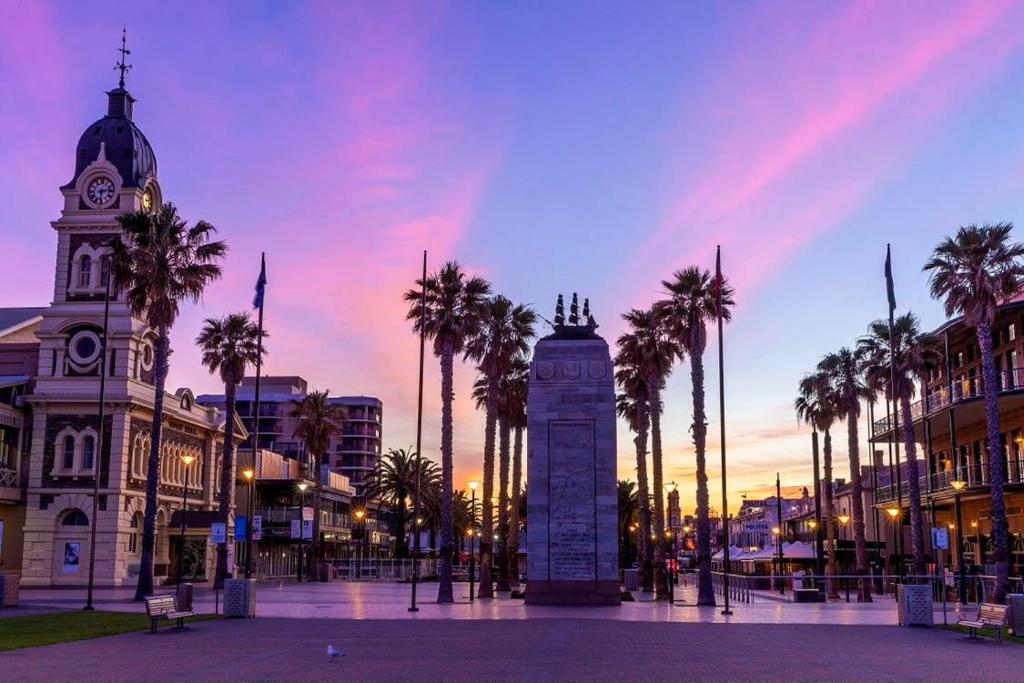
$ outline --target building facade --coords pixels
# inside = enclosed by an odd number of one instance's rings
[[[974,330],[958,318],[943,325],[933,333],[942,340],[944,351],[942,363],[919,389],[919,397],[910,410],[918,452],[918,471],[912,474],[891,415],[873,420],[871,438],[876,447],[888,451],[891,460],[894,450],[902,480],[879,487],[874,503],[878,508],[904,511],[900,517],[906,526],[910,475],[919,478],[925,526],[952,530],[950,552],[934,548],[927,527],[924,536],[930,562],[949,567],[958,567],[957,542],[961,543],[965,567],[987,574],[993,573],[992,502],[987,429],[984,407],[980,351]],[[998,373],[999,450],[1003,459],[1006,512],[1010,531],[1009,568],[1011,577],[1020,577],[1024,571],[1024,374],[1024,302],[1016,301],[1001,305],[993,329],[993,347]],[[956,520],[956,496],[962,501],[960,520]],[[909,536],[904,545],[909,550]]]
[[[8,332],[9,344],[2,371],[7,378],[0,414],[5,442],[26,457],[16,458],[8,447],[0,467],[0,497],[7,505],[18,487],[22,509],[20,573],[22,585],[82,585],[87,582],[91,530],[96,525],[96,584],[102,586],[134,585],[138,572],[154,400],[154,332],[144,319],[134,316],[121,297],[110,296],[106,348],[102,344],[111,241],[121,233],[116,216],[129,211],[149,211],[162,204],[154,149],[133,120],[134,97],[121,85],[107,93],[107,113],[85,129],[73,151],[74,170],[69,182],[60,188],[63,204],[59,218],[51,223],[57,238],[51,305],[39,311],[31,325]],[[178,535],[171,518],[185,506],[190,512],[216,509],[221,458],[223,412],[197,404],[188,388],[165,396],[158,491],[155,572],[158,581],[172,574]],[[203,531],[191,529],[186,551],[193,577],[205,576],[212,567],[212,550]],[[7,366],[18,363],[15,345],[30,346],[31,361],[15,371]],[[100,420],[100,379],[105,374],[104,416]],[[93,513],[94,478],[99,477],[97,512]],[[185,454],[194,456],[186,487]]]
[[[303,463],[307,461],[304,445],[295,435],[297,419],[290,416],[294,403],[301,400],[309,393],[307,380],[298,376],[265,376],[260,379],[260,402],[258,413],[253,404],[255,399],[255,378],[246,378],[238,389],[236,410],[248,431],[258,435],[258,448],[275,452]],[[347,416],[342,434],[331,440],[327,462],[332,470],[345,476],[357,494],[381,457],[382,433],[382,403],[378,398],[363,396],[339,396],[328,398],[329,404],[345,406]],[[224,409],[226,398],[221,394],[200,395],[196,400],[203,405]],[[243,449],[252,449],[251,436],[243,445]]]

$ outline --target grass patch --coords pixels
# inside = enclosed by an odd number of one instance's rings
[[[5,618],[0,620],[0,651],[28,648],[147,630],[151,627],[149,619],[145,614],[101,611],[70,611],[50,614]],[[214,615],[200,615],[185,620],[187,622],[218,618]],[[177,622],[169,621],[166,625],[173,626]]]
[[[945,630],[958,632],[963,634],[968,637],[970,633],[970,628],[963,626],[951,625],[940,626]],[[1003,637],[1003,641],[1020,644],[1024,644],[1024,637],[1011,635],[1004,630]],[[995,630],[990,628],[978,629],[978,636],[988,638],[995,640],[996,636]]]

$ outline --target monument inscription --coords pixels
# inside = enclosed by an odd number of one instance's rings
[[[554,422],[549,425],[550,448],[549,471],[549,488],[550,504],[549,531],[550,575],[552,580],[592,580],[596,573],[596,547],[594,478],[594,422]]]

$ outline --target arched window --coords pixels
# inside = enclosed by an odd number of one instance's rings
[[[84,470],[89,471],[93,469],[94,464],[95,438],[91,435],[86,435],[83,439],[83,452],[81,469]]]
[[[68,512],[61,521],[61,526],[88,526],[89,522],[87,517],[81,510],[75,509]]]
[[[110,275],[111,260],[109,255],[103,255],[100,259],[100,279],[99,284],[102,288],[107,286]]]
[[[87,254],[81,257],[79,269],[79,285],[82,287],[88,287],[90,284],[91,276],[92,258]]]
[[[66,470],[71,470],[74,468],[75,446],[74,438],[69,435],[64,438],[62,450],[62,468]]]
[[[129,553],[133,554],[138,554],[139,550],[140,520],[140,513],[134,513],[130,522],[130,532],[128,544]]]

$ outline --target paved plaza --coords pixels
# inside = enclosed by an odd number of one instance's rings
[[[521,600],[500,599],[467,603],[466,585],[457,585],[459,602],[450,606],[432,603],[437,584],[423,584],[421,610],[412,616],[407,612],[408,584],[263,582],[259,587],[258,619],[203,621],[184,631],[163,630],[157,635],[137,633],[0,654],[0,667],[5,681],[218,681],[241,680],[292,681],[323,680],[368,681],[588,681],[667,680],[708,681],[1021,681],[1024,650],[1017,644],[996,645],[990,640],[972,641],[959,634],[938,629],[896,628],[893,600],[881,598],[875,604],[794,605],[767,600],[736,605],[733,617],[722,617],[719,609],[637,602],[614,608],[526,607]],[[8,616],[25,611],[77,609],[80,590],[24,590],[24,608],[2,611]],[[100,590],[97,607],[104,610],[143,611],[127,590]],[[204,590],[197,594],[197,612],[213,612],[213,594]],[[331,663],[326,655],[327,644],[346,654]],[[679,601],[693,600],[690,590],[681,590]]]

